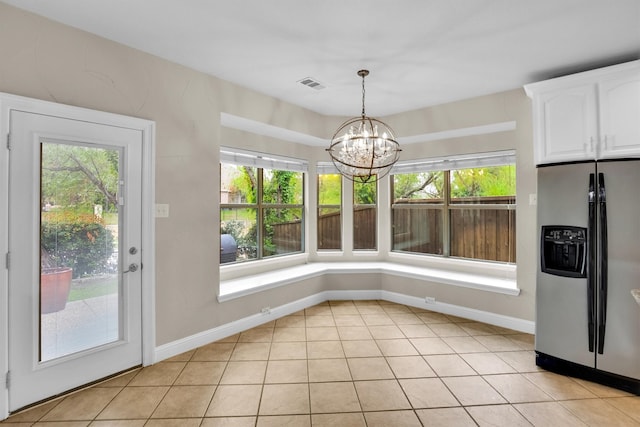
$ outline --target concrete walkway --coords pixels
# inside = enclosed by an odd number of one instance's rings
[[[111,294],[109,295],[68,302],[64,310],[58,312],[41,315],[41,360],[46,361],[112,342],[119,338],[118,294]]]

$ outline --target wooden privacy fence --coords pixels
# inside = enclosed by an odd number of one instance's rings
[[[471,204],[478,199],[468,198],[452,199],[450,211],[450,256],[515,263],[516,257],[515,232],[515,209],[474,208]],[[443,254],[443,207],[427,206],[434,203],[430,201],[413,201],[406,206],[392,209],[393,249],[409,252],[435,254]],[[353,240],[355,248],[376,248],[376,208],[365,207],[354,210]],[[276,253],[296,252],[301,250],[301,221],[291,222],[273,225],[273,242],[277,248]],[[318,249],[339,249],[341,240],[340,213],[336,212],[318,216]],[[503,197],[483,197],[483,204],[507,204],[513,198]],[[463,204],[467,206],[455,208],[456,204]],[[415,206],[416,202],[422,206]]]
[[[451,211],[451,238],[450,250],[451,256],[516,263],[515,228],[515,210],[464,209]]]
[[[296,252],[300,252],[302,249],[301,245],[302,241],[301,225],[302,225],[300,220],[296,220],[290,222],[275,224],[273,224],[273,233],[272,242],[274,246],[273,253],[266,253],[267,251],[265,248],[265,256]]]

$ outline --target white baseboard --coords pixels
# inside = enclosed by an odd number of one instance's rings
[[[532,334],[535,328],[535,323],[531,321],[464,307],[440,302],[426,303],[424,299],[397,293],[381,290],[368,290],[364,291],[346,290],[335,290],[333,291],[324,291],[284,305],[270,309],[268,312],[255,314],[191,336],[156,347],[154,361],[159,362],[210,343],[214,342],[260,325],[327,301],[334,300],[384,300],[441,313],[452,315]]]
[[[498,314],[451,304],[439,302],[427,303],[424,299],[388,291],[381,291],[382,295],[380,299],[405,305],[468,319],[506,328],[530,334],[535,333],[535,322],[513,317]]]
[[[267,312],[255,314],[200,333],[196,334],[156,347],[155,357],[155,361],[158,362],[177,355],[210,343],[233,335],[279,318],[318,304],[327,301],[324,291],[322,292],[278,307],[272,308]]]

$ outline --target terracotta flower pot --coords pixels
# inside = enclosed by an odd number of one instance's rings
[[[72,268],[62,267],[57,268],[46,268],[41,271],[41,280],[40,284],[41,294],[40,300],[42,314],[60,311],[64,309],[69,295],[72,276]]]

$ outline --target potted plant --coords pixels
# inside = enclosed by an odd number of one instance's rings
[[[41,246],[41,265],[40,288],[40,308],[41,314],[51,313],[64,310],[69,296],[72,277],[72,268],[55,266],[51,258],[45,248]]]

